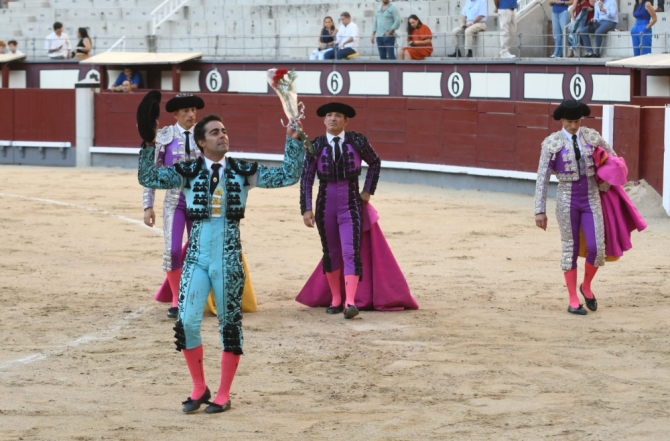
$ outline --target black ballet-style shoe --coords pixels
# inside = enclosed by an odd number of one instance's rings
[[[359,311],[357,307],[354,305],[347,305],[347,308],[343,310],[344,318],[347,319],[351,319],[356,316],[359,315]]]
[[[580,304],[578,308],[574,308],[571,306],[568,307],[568,312],[572,314],[581,315],[586,315],[587,313],[586,308],[585,310],[581,304]]]
[[[344,309],[341,303],[340,305],[334,306],[330,306],[326,309],[326,313],[329,314],[338,314],[342,312],[343,312]]]
[[[457,49],[451,54],[446,55],[451,58],[457,58],[462,56],[460,50]]]
[[[205,410],[206,413],[210,414],[221,413],[226,411],[230,409],[231,407],[231,401],[230,398],[227,402],[222,405],[221,405],[214,403],[210,403],[206,409]]]
[[[594,298],[587,298],[584,294],[582,287],[582,284],[580,284],[580,291],[585,300],[586,305],[588,309],[592,311],[596,311],[597,309],[597,301],[594,294],[592,294]]]
[[[168,309],[167,316],[169,318],[177,318],[178,314],[178,307],[171,307]]]
[[[199,399],[195,400],[189,397],[188,397],[186,401],[182,402],[183,406],[182,411],[185,413],[190,413],[194,412],[198,410],[202,404],[210,404],[209,400],[212,396],[208,387],[205,392]]]

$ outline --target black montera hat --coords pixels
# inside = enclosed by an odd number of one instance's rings
[[[346,104],[337,102],[331,102],[320,106],[317,110],[317,116],[321,117],[325,117],[328,113],[335,112],[340,113],[349,118],[352,118],[356,116],[356,112],[354,108]]]
[[[203,99],[193,94],[187,93],[183,93],[177,95],[171,99],[166,103],[166,112],[173,112],[182,109],[193,108],[200,109],[204,109],[204,103]]]
[[[152,90],[145,95],[138,107],[136,116],[138,132],[143,141],[148,143],[153,141],[156,134],[157,120],[160,114],[160,110],[161,92],[157,90]]]
[[[573,100],[566,100],[561,103],[553,112],[553,118],[556,120],[566,119],[567,120],[578,120],[585,116],[589,116],[591,112],[589,106],[579,101]]]

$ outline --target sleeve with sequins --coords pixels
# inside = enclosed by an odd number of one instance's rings
[[[153,188],[145,187],[143,193],[143,209],[151,208],[154,206],[155,198],[155,189]],[[155,160],[156,168],[160,168],[164,166],[165,150],[164,146],[158,145],[155,149]]]
[[[266,167],[259,164],[256,176],[256,186],[263,188],[279,188],[289,186],[297,183],[300,177],[300,162],[302,158],[303,148],[301,142],[295,139],[287,137],[286,139],[284,159],[282,165],[278,167]]]
[[[138,167],[138,180],[141,186],[157,189],[166,189],[179,188],[182,184],[182,178],[173,166],[157,168],[154,158],[155,145],[143,148],[140,152]]]
[[[305,155],[302,170],[302,174],[300,180],[300,202],[301,214],[303,214],[307,211],[311,211],[312,209],[313,184],[316,176],[318,155]]]
[[[361,153],[361,158],[368,164],[368,168],[365,182],[363,190],[373,195],[375,192],[380,173],[381,165],[381,160],[366,138]]]
[[[549,182],[552,171],[555,166],[555,155],[550,152],[546,147],[543,147],[541,152],[537,176],[535,195],[535,214],[546,213],[546,202]]]

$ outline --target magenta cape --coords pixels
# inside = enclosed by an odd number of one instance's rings
[[[363,208],[363,234],[361,242],[361,258],[363,266],[363,277],[358,286],[355,303],[358,308],[363,310],[396,311],[407,309],[418,309],[419,305],[411,294],[408,284],[378,224],[379,214],[368,202]],[[310,307],[330,307],[332,297],[326,276],[323,272],[322,261],[320,261],[313,273],[297,297],[296,301]],[[345,298],[344,285],[344,277],[342,277],[342,299]]]
[[[597,167],[596,176],[599,181],[604,181],[612,185],[606,192],[600,192],[601,203],[603,212],[605,235],[606,257],[622,257],[624,252],[632,249],[631,232],[635,230],[642,231],[648,226],[622,187],[622,183],[626,183],[628,170],[624,158],[608,155],[599,146],[594,153],[594,161]]]
[[[172,303],[172,292],[170,287],[169,282],[167,277],[165,277],[163,282],[154,296],[154,300],[165,303]],[[182,252],[182,263],[185,258],[188,245],[188,241],[183,245]]]

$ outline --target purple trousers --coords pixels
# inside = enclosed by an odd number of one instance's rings
[[[362,276],[362,264],[360,256],[360,251],[363,228],[361,198],[360,200],[358,180],[350,181],[320,181],[319,189],[317,198],[315,218],[321,240],[323,252],[323,266],[324,272],[332,272],[344,267],[344,275],[355,275]]]
[[[171,217],[171,225],[165,225],[164,229],[166,252],[169,252],[170,260],[170,267],[168,271],[181,269],[183,265],[182,252],[182,243],[185,227],[190,235],[192,225],[192,221],[187,218],[186,211],[186,204],[183,195],[180,195],[178,203],[171,215],[164,213],[164,219],[170,221]],[[166,206],[166,211],[173,208]]]
[[[572,189],[570,203],[570,216],[571,230],[573,242],[572,269],[577,268],[577,260],[579,252],[580,240],[580,227],[584,235],[587,251],[586,260],[589,264],[594,265],[598,251],[595,227],[594,214],[591,207],[588,180],[587,175],[580,175],[579,180],[572,183]]]

